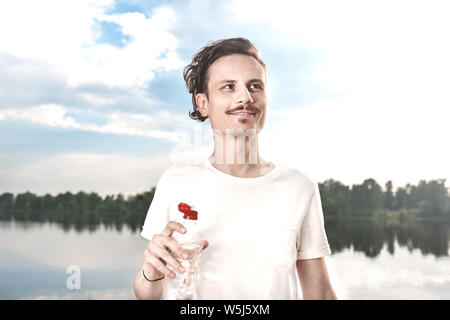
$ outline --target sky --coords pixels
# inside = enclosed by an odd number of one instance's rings
[[[318,183],[332,178],[350,186],[373,177],[382,187],[390,179],[395,188],[411,183],[417,185],[420,180],[446,179],[446,186],[450,187],[449,115],[450,103],[450,44],[448,40],[450,5],[447,1],[242,1],[178,0],[174,1],[54,0],[30,1],[0,1],[0,193],[30,191],[40,195],[79,191],[130,195],[149,190],[156,185],[163,171],[175,163],[199,162],[213,151],[210,121],[199,123],[189,118],[188,113],[192,109],[191,98],[185,87],[182,71],[199,49],[211,41],[232,37],[246,37],[256,46],[267,66],[268,113],[265,126],[259,135],[260,153],[264,159],[296,168]]]

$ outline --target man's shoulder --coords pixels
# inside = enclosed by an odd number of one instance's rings
[[[294,183],[294,184],[303,188],[307,188],[310,189],[314,188],[317,182],[302,170],[299,169],[293,166],[287,165],[280,163],[278,163],[281,173],[281,177],[290,183]]]
[[[184,177],[197,174],[202,172],[204,170],[204,166],[201,164],[179,163],[177,164],[173,164],[166,169],[164,170],[163,175],[164,177],[169,178],[173,178]]]

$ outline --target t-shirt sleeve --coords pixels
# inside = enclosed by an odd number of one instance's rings
[[[168,176],[168,169],[164,171],[157,184],[154,195],[147,213],[141,233],[141,236],[148,240],[151,240],[154,234],[158,234],[161,233],[167,224],[169,217],[170,194],[169,192],[170,188],[170,184]]]
[[[313,259],[322,257],[331,254],[331,250],[327,238],[324,225],[324,218],[322,208],[319,188],[317,183],[314,181],[314,188],[310,198],[305,208],[304,216],[297,235],[297,260],[302,259]]]

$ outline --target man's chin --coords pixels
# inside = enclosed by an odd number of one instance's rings
[[[249,127],[251,128],[243,127],[233,128],[231,127],[223,129],[224,128],[215,128],[213,127],[212,129],[215,136],[226,136],[224,135],[231,136],[238,136],[236,137],[243,136],[250,136],[257,135],[262,129],[262,127]]]
[[[229,136],[235,136],[239,137],[244,136],[253,136],[257,134],[260,130],[261,129],[253,128],[227,128],[225,134]]]

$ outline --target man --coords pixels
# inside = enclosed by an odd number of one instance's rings
[[[190,114],[191,118],[202,122],[209,118],[213,130],[214,152],[200,165],[173,165],[164,172],[159,181],[141,233],[149,241],[144,254],[144,261],[135,278],[134,285],[135,296],[139,299],[159,299],[166,296],[166,277],[173,278],[185,272],[177,258],[182,258],[183,250],[173,238],[174,232],[185,233],[183,225],[174,221],[179,213],[176,207],[181,201],[195,206],[204,243],[200,264],[200,275],[194,299],[297,299],[297,275],[299,279],[304,299],[336,299],[328,274],[324,257],[331,253],[325,231],[318,185],[298,170],[264,160],[259,154],[258,134],[265,124],[267,108],[266,85],[266,68],[256,49],[246,38],[231,38],[210,43],[199,51],[184,71],[184,77],[193,101],[193,110]]]

